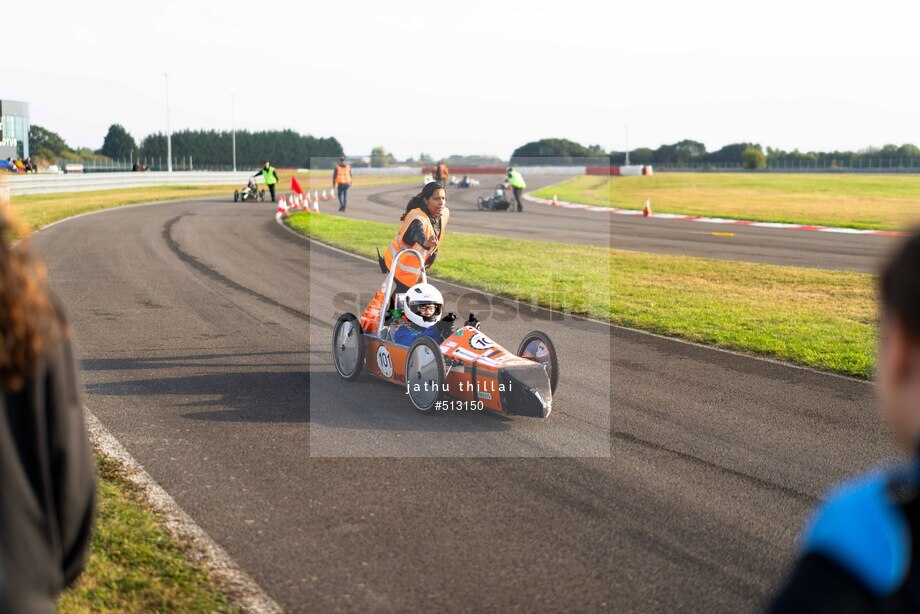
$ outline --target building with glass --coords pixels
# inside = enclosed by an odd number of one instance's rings
[[[24,159],[30,157],[29,146],[29,135],[30,123],[28,103],[8,100],[0,100],[0,159],[15,158]]]

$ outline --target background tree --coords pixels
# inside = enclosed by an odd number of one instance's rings
[[[766,156],[759,146],[749,146],[742,152],[741,157],[742,164],[744,168],[753,170],[766,168]]]
[[[371,154],[371,166],[374,168],[381,168],[388,167],[394,160],[393,156],[386,151],[383,146],[377,146],[372,149]]]
[[[576,142],[565,139],[550,138],[528,143],[516,149],[511,156],[511,163],[517,165],[598,165],[609,164],[609,158],[600,146],[586,147]]]
[[[302,135],[292,130],[255,132],[236,131],[237,167],[256,169],[267,159],[277,168],[331,168],[344,152],[339,142],[334,138],[317,138],[307,135]],[[195,168],[215,167],[228,169],[232,163],[232,133],[228,131],[194,131],[186,130],[172,134],[172,144],[173,156],[181,160],[191,156]],[[140,146],[140,156],[147,159],[148,164],[163,160],[165,165],[167,146],[165,134],[157,133],[144,138]]]
[[[102,147],[97,153],[112,159],[129,159],[137,149],[137,146],[133,138],[121,124],[113,124],[109,128],[104,140]]]
[[[35,124],[30,124],[29,137],[30,151],[34,158],[42,158],[48,163],[56,163],[58,158],[74,154],[61,136],[52,131]]]

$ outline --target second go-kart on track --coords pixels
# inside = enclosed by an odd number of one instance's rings
[[[524,610],[569,611],[679,609],[689,603],[702,610],[745,611],[764,603],[788,564],[797,527],[828,484],[892,452],[872,410],[872,388],[865,383],[604,325],[536,313],[503,323],[495,338],[512,346],[535,327],[551,335],[561,359],[559,385],[547,420],[510,419],[473,412],[424,416],[410,409],[400,388],[368,379],[345,386],[332,365],[330,350],[334,311],[379,287],[381,271],[368,262],[302,239],[276,223],[270,203],[233,203],[226,198],[115,209],[66,221],[41,231],[32,239],[48,265],[53,286],[68,311],[82,358],[86,406],[185,510],[283,607],[357,611]],[[611,234],[605,224],[559,225],[558,213],[531,204],[525,214],[490,212],[487,233],[515,218],[514,232],[533,239],[607,243]],[[393,211],[410,187],[376,189],[380,217],[394,224]],[[452,230],[467,231],[472,224],[463,204],[470,196],[456,192]],[[465,289],[438,281],[435,267],[432,280],[448,295],[460,297]],[[348,214],[359,214],[361,192],[354,188]],[[496,325],[482,316],[485,331]]]

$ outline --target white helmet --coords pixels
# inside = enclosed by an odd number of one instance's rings
[[[423,328],[427,328],[439,321],[442,315],[442,310],[444,302],[441,294],[433,285],[426,283],[420,283],[411,287],[403,296],[403,300],[402,309],[404,317],[413,323]],[[421,315],[417,310],[420,305],[434,304],[436,307],[434,314],[426,318]]]

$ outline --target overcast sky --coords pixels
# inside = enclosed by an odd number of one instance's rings
[[[230,129],[232,93],[236,95],[236,127],[252,130],[290,128],[312,135],[338,137],[349,154],[361,154],[380,144],[401,158],[424,151],[433,155],[489,153],[507,157],[516,146],[544,137],[560,137],[622,150],[628,124],[630,147],[654,147],[688,137],[703,141],[710,151],[730,142],[749,141],[786,149],[855,149],[888,143],[920,142],[920,4],[917,0],[864,2],[803,0],[762,2],[662,0],[655,2],[514,1],[336,2],[112,2],[48,0],[10,5],[4,10],[0,64],[0,98],[29,101],[33,122],[59,132],[71,146],[100,147],[108,125],[121,122],[136,139],[166,128],[166,72],[169,78],[172,129]]]

